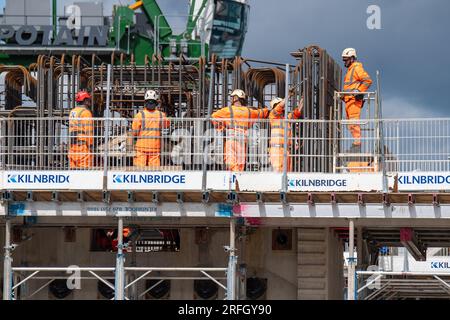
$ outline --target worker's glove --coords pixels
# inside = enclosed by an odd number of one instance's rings
[[[296,88],[291,88],[290,90],[289,88],[288,96],[290,97],[294,96],[296,92],[295,89]]]

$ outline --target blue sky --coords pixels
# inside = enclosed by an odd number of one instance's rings
[[[251,0],[249,27],[242,56],[282,62],[294,62],[288,53],[314,43],[328,50],[334,58],[339,60],[343,47],[355,47],[358,51],[359,57],[373,78],[376,70],[380,70],[382,77],[382,87],[384,106],[384,114],[393,117],[450,117],[450,102],[446,94],[450,89],[450,44],[447,37],[450,30],[450,1],[446,0],[257,0]],[[163,0],[159,2],[165,14],[187,14],[188,0]],[[369,30],[366,25],[366,21],[369,16],[366,11],[369,5],[378,5],[381,10],[381,30]],[[110,13],[112,4],[120,1],[104,0],[105,11]],[[61,6],[74,0],[60,0]],[[122,4],[135,1],[120,0]],[[4,0],[0,0],[0,5],[4,6]]]

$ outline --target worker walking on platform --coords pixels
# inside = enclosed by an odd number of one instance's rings
[[[137,137],[137,141],[135,147],[136,154],[134,160],[134,165],[140,167],[147,167],[145,166],[158,167],[161,165],[161,151],[162,129],[170,127],[170,123],[165,113],[157,109],[159,102],[158,94],[153,90],[148,90],[145,94],[145,100],[144,109],[136,114],[133,120],[132,127],[132,134]]]
[[[348,69],[344,79],[344,92],[366,92],[372,84],[372,80],[368,74],[364,69],[362,64],[356,61],[357,59],[357,54],[355,49],[351,48],[348,48],[343,51],[342,56],[345,66]],[[346,105],[346,115],[348,120],[360,120],[361,114],[361,110],[364,104],[364,95],[344,95],[343,100]],[[353,150],[360,150],[361,142],[361,129],[359,124],[352,124],[348,126],[354,140],[352,147]]]
[[[285,114],[285,99],[277,97],[270,102],[271,107],[271,111],[269,115],[270,123],[270,135],[269,154],[272,167],[275,172],[282,172],[284,165],[284,147],[285,129],[290,127],[291,124],[284,124]],[[303,102],[302,98],[298,107],[287,115],[289,120],[302,118]],[[289,148],[291,144],[292,131],[288,129],[287,135],[288,143],[287,142],[288,149],[286,153],[288,161],[287,164],[287,171],[291,171],[291,163],[289,155]]]
[[[85,91],[81,91],[76,94],[75,100],[76,99],[77,106],[71,110],[69,117],[69,127],[70,145],[68,157],[70,164],[70,168],[89,168],[93,166],[93,156],[91,150],[94,140],[94,125],[93,116],[91,110],[91,95]]]
[[[252,119],[263,119],[268,117],[269,113],[269,108],[260,109],[256,109],[246,106],[246,95],[243,90],[237,89],[232,92],[231,97],[231,106],[225,107],[213,113],[212,118],[217,120],[224,119],[223,121],[213,121],[213,125],[217,128],[225,129],[226,134],[225,151],[224,158],[227,170],[234,171],[244,171],[245,167],[247,150],[248,130],[256,121],[249,121]]]

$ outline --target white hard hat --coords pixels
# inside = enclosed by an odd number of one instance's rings
[[[236,96],[241,99],[245,99],[246,97],[246,95],[244,91],[240,89],[238,89],[234,90],[231,94],[231,97]]]
[[[158,93],[157,95],[156,91],[152,90],[148,90],[145,92],[145,96],[144,100],[146,101],[151,100],[158,100],[159,98]]]
[[[279,97],[276,97],[272,99],[270,103],[270,106],[272,110],[277,104],[278,104],[283,101],[285,100]]]
[[[342,57],[345,58],[349,58],[353,56],[356,58],[357,58],[357,54],[355,49],[353,48],[347,48],[343,50]]]

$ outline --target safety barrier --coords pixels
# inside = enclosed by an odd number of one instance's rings
[[[132,119],[122,118],[100,119],[36,118],[11,118],[0,120],[0,170],[111,170],[134,171],[209,171],[323,173],[362,172],[381,172],[383,168],[387,172],[450,172],[450,119],[364,120],[357,121],[343,120],[337,121],[266,119],[256,119],[241,121],[225,119],[169,118],[165,120],[156,119],[143,124],[147,129],[133,136]],[[352,148],[353,139],[347,129],[349,123],[363,126],[360,148]],[[71,121],[85,131],[69,130]],[[367,163],[363,168],[351,163]],[[385,136],[381,137],[378,128],[382,128]],[[310,134],[319,130],[322,135]]]

